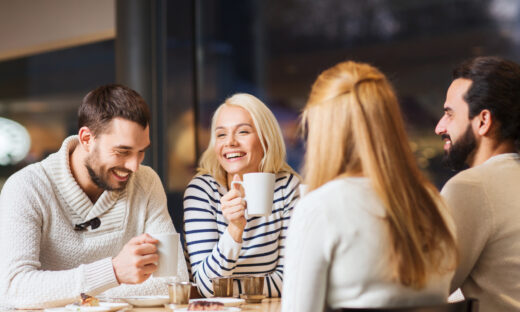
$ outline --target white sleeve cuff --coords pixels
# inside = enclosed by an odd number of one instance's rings
[[[238,243],[232,238],[227,229],[226,229],[223,234],[220,238],[218,244],[220,253],[226,258],[226,259],[235,261],[238,260],[242,246],[242,243]]]
[[[106,258],[89,264],[83,265],[83,268],[85,276],[85,285],[84,292],[92,295],[96,295],[119,285],[114,271],[112,262],[112,258]]]

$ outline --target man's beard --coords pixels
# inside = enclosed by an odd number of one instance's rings
[[[92,165],[98,163],[98,158],[94,156],[89,156],[85,162],[85,167],[86,167],[92,182],[98,187],[104,190],[111,191],[119,191],[124,189],[129,179],[125,181],[118,181],[116,186],[110,185],[108,181],[110,172],[113,168],[122,171],[132,173],[128,170],[123,168],[118,168],[114,167],[105,171],[103,166],[94,166]],[[94,170],[94,167],[97,167],[98,171]],[[104,176],[102,173],[103,171],[106,172]]]
[[[456,171],[463,170],[466,166],[466,162],[471,153],[475,151],[476,147],[476,140],[473,132],[470,124],[460,139],[456,142],[452,141],[452,147],[445,152],[443,160],[443,164],[449,168]],[[442,139],[447,138],[451,140],[450,136],[446,134],[441,135]]]

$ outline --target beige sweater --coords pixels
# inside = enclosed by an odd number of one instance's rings
[[[460,253],[460,263],[452,282],[452,290],[461,287],[465,297],[479,298],[481,312],[494,311],[520,311],[520,159],[518,154],[503,154],[491,158],[483,164],[461,172],[447,182],[441,193],[452,210],[457,229]]]
[[[143,165],[134,173],[124,191],[104,191],[94,205],[74,179],[69,168],[69,153],[78,145],[77,137],[73,136],[65,140],[60,150],[39,163],[30,165],[11,176],[5,184],[0,195],[0,248],[2,252],[0,259],[0,307],[38,308],[64,305],[76,301],[81,292],[96,295],[103,293],[108,296],[167,294],[167,287],[160,281],[152,278],[140,285],[118,285],[113,269],[111,260],[132,237],[145,233],[175,232],[173,225],[167,210],[165,193],[158,177],[152,169]],[[74,225],[89,220],[98,216],[102,222],[96,230],[74,231]],[[187,280],[187,272],[183,254],[180,250],[178,276],[182,280]]]

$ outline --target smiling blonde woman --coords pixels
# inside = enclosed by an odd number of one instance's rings
[[[285,239],[289,221],[294,207],[299,198],[299,177],[285,161],[286,153],[281,130],[272,112],[257,98],[248,94],[235,94],[224,102],[215,112],[212,121],[210,142],[207,150],[203,153],[197,175],[189,184],[184,194],[184,225],[187,251],[191,268],[191,272],[201,294],[207,297],[214,296],[211,278],[234,275],[257,274],[267,274],[264,290],[264,294],[269,297],[281,297]],[[251,172],[267,172],[275,174],[275,184],[272,214],[266,217],[256,217],[246,218],[246,205],[242,199],[243,195],[239,189],[231,188],[232,180],[242,180],[242,175]],[[236,292],[241,285],[235,282]]]

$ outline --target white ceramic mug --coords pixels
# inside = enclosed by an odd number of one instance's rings
[[[232,181],[232,187],[236,184],[241,184],[245,192],[245,196],[244,198],[247,203],[247,208],[246,212],[248,217],[257,216],[267,216],[271,214],[273,205],[274,193],[275,175],[271,173],[254,172],[256,173],[248,173],[243,175],[243,181]]]
[[[157,248],[159,257],[157,270],[153,274],[154,277],[168,277],[177,275],[178,257],[178,252],[180,236],[178,233],[164,233],[162,234],[149,234],[154,238],[158,240]]]

